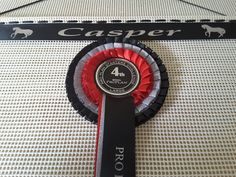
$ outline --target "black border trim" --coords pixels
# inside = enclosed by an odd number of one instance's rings
[[[168,20],[161,20],[150,21],[152,20],[141,20],[137,21],[133,20],[127,20],[125,23],[120,20],[104,21],[98,21],[84,20],[80,22],[73,20],[64,21],[62,20],[54,20],[51,22],[43,20],[35,22],[31,21],[24,21],[20,22],[18,21],[0,22],[0,40],[96,40],[107,37],[133,38],[137,40],[172,40],[195,39],[236,39],[236,25],[235,20],[226,21],[221,19],[213,21],[209,19],[202,19],[198,21],[192,20],[187,20],[183,21],[176,19]]]
[[[188,23],[205,21],[212,22],[212,23],[216,22],[227,22],[225,23],[231,22],[235,22],[236,20],[236,19],[226,19],[222,18],[218,19],[205,19],[207,18],[201,19],[178,19],[174,18],[172,19],[137,19],[131,19],[123,20],[119,19],[105,20],[97,20],[85,19],[81,20],[75,19],[62,20],[64,19],[46,20],[21,20],[23,21],[18,20],[14,20],[14,22],[17,21],[17,23],[21,24],[22,23],[32,23],[36,24],[40,22],[44,22],[48,23],[48,21],[51,21],[53,24],[55,21],[59,21],[62,23],[100,23],[98,22],[107,23],[115,23],[117,20],[119,24],[120,23],[137,23],[144,22],[142,23],[149,22],[147,23],[160,22],[172,22],[177,21],[183,23]],[[13,22],[11,21],[1,21],[2,24],[7,24]]]

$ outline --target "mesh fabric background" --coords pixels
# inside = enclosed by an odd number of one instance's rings
[[[180,1],[182,0],[68,0],[45,0],[31,6],[25,7],[21,9],[16,10],[3,15],[4,16],[12,17],[27,16],[35,16],[33,17],[42,16],[79,16],[77,17],[86,16],[84,17],[92,16],[94,17],[113,16],[121,17],[136,16],[199,16],[206,15],[215,16],[218,14],[192,5]],[[184,0],[187,2],[202,6],[226,15],[229,16],[236,15],[236,1],[234,0],[217,1],[213,0]],[[0,0],[0,12],[29,3],[36,1],[37,0],[22,0],[18,1],[10,0]]]
[[[228,176],[235,176],[236,170],[236,123],[236,70],[235,51],[236,45],[235,40],[200,40],[188,41],[181,40],[177,41],[143,41],[160,55],[168,70],[170,82],[169,93],[162,109],[154,118],[136,129],[136,159],[137,177],[190,176]],[[91,41],[0,41],[0,172],[0,176],[63,176],[92,177],[95,151],[96,126],[85,120],[76,113],[67,99],[65,87],[65,79],[68,67],[74,56]]]

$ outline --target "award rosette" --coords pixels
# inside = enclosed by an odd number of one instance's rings
[[[97,142],[95,168],[95,177],[101,177],[121,176],[130,177],[135,177],[135,126],[142,124],[154,116],[159,110],[163,104],[169,87],[168,75],[166,69],[158,55],[147,46],[135,40],[123,38],[106,38],[106,39],[94,42],[82,49],[76,56],[71,63],[68,70],[66,81],[66,88],[68,97],[75,110],[86,119],[98,125],[97,134]]]

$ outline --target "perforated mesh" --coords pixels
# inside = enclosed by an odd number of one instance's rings
[[[26,4],[34,2],[34,0],[22,0],[18,1],[6,0],[0,0],[0,13],[6,11],[7,11],[11,9],[16,8],[20,6],[26,5]]]
[[[193,3],[200,6],[213,10],[217,12],[222,13],[226,15],[236,15],[236,1],[234,0],[221,1],[211,0],[187,0],[187,2]],[[211,15],[215,14],[216,13],[212,13]]]
[[[91,16],[95,18],[97,17],[108,16],[108,17],[115,16],[119,18],[123,17],[134,16],[199,16],[206,15],[217,16],[218,14],[195,6],[184,3],[179,0],[125,0],[62,0],[45,0],[38,3],[21,9],[4,14],[4,16],[18,17],[27,16],[78,16],[80,17],[84,16],[86,17]],[[235,0],[218,1],[212,0],[185,0],[185,1],[199,5],[229,16],[236,15],[235,7]],[[12,7],[16,7],[28,2],[32,2],[32,0],[23,0],[19,1],[7,0],[0,0],[1,5],[0,10],[6,10]]]
[[[144,42],[158,53],[161,57],[168,70],[170,81],[170,86],[168,95],[164,105],[156,117],[136,129],[136,153],[137,177],[178,176],[235,176],[236,162],[236,138],[236,127],[235,123],[236,115],[236,92],[235,65],[236,45],[235,40],[196,40],[194,41],[160,41]],[[96,127],[79,116],[73,109],[66,96],[65,85],[65,76],[70,62],[80,49],[89,43],[89,41],[82,42],[78,41],[0,41],[0,48],[0,172],[1,176],[67,176],[92,177],[94,160]]]

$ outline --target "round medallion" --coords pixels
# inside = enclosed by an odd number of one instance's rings
[[[95,76],[95,79],[98,86],[102,91],[110,95],[115,96],[123,96],[131,93],[138,86],[140,78],[139,73],[135,65],[128,61],[120,58],[114,58],[104,62],[97,68]]]

